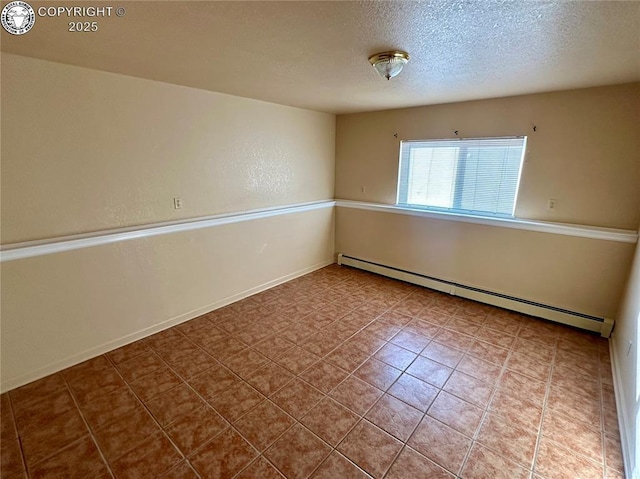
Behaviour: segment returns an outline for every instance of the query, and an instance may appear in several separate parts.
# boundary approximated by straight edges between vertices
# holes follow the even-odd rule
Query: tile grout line
[[[70,394],[74,403],[75,408],[80,415],[85,426],[100,456],[110,475],[114,478],[116,477],[111,468],[110,464],[107,460],[93,432],[93,430],[90,426],[83,412],[78,403],[75,393],[71,387],[65,375],[61,371],[60,375],[65,383],[65,386]]]

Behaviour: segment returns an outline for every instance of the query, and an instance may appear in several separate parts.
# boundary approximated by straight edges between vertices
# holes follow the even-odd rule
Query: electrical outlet
[[[181,197],[174,197],[173,200],[174,205],[174,209],[182,209],[183,204],[182,199]]]
[[[547,206],[547,210],[552,210],[556,208],[557,200],[555,199],[548,199]]]

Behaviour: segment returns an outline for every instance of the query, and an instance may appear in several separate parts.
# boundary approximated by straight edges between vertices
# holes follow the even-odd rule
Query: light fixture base
[[[369,61],[379,74],[388,80],[398,75],[409,60],[409,54],[405,51],[388,51],[375,54],[369,57]]]

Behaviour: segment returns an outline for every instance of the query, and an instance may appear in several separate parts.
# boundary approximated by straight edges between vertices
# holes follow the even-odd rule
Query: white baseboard
[[[0,385],[0,392],[3,393],[64,369],[149,336],[187,321],[214,310],[271,288],[334,263],[334,259],[332,258],[283,276],[201,307],[114,340],[109,341],[93,348],[71,356],[20,376],[3,381]]]
[[[627,479],[640,479],[640,472],[637,467],[633,471],[631,466],[632,464],[631,458],[635,451],[633,440],[633,431],[632,422],[636,418],[627,418],[627,412],[628,410],[625,403],[624,384],[619,374],[620,369],[617,364],[617,359],[615,353],[615,334],[609,341],[609,348],[614,386],[614,393],[618,417],[618,421],[623,459]],[[636,465],[638,459],[636,456]]]
[[[607,318],[597,318],[592,316],[538,303],[455,283],[448,281],[398,269],[391,266],[379,264],[368,260],[356,258],[338,253],[338,264],[350,266],[450,294],[480,302],[557,322],[590,331],[600,333],[602,337],[609,337],[614,325],[614,320]]]

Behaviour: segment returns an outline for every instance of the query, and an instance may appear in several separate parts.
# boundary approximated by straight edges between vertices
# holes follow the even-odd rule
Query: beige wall
[[[528,135],[528,143],[515,216],[531,219],[637,230],[640,224],[640,103],[640,83],[450,104],[338,116],[336,143],[336,198],[394,204],[396,199],[399,141],[403,139],[434,139],[455,137],[453,131],[458,130],[461,137],[476,137]],[[557,207],[551,211],[546,210],[548,198],[557,199]],[[532,125],[537,125],[537,133],[532,131]]]
[[[612,336],[612,347],[616,394],[618,401],[620,423],[624,425],[621,431],[621,437],[626,458],[627,474],[631,477],[639,477],[638,461],[640,452],[640,444],[638,434],[640,434],[640,387],[638,345],[640,337],[640,245],[636,249],[635,258],[618,315],[615,329]]]
[[[2,389],[6,390],[150,334],[297,275],[330,263],[333,259],[333,207],[311,211],[130,241],[2,263],[2,333],[1,337]]]
[[[157,82],[2,53],[2,244],[84,232],[332,198],[334,191],[334,150],[335,116]],[[174,210],[172,199],[177,196],[183,197],[184,209]]]
[[[637,230],[640,222],[640,83],[617,86],[338,116],[336,139],[336,198],[390,204],[395,203],[400,139],[451,138],[456,129],[461,137],[528,135],[528,144],[515,216],[531,219]],[[614,318],[631,262],[634,246],[629,244],[439,220],[344,208],[337,208],[336,251],[411,271],[592,315]],[[558,200],[554,211],[545,210],[549,197]]]
[[[266,207],[331,199],[333,195],[335,116],[12,55],[2,54],[2,239],[7,243]],[[1,263],[1,386],[4,391],[333,261],[334,231],[333,207],[184,232],[164,235]],[[173,196],[183,197],[184,209],[173,210]]]
[[[635,245],[627,243],[606,241],[482,225],[338,207],[336,213],[336,251],[359,258],[462,284],[595,316],[614,318]]]

